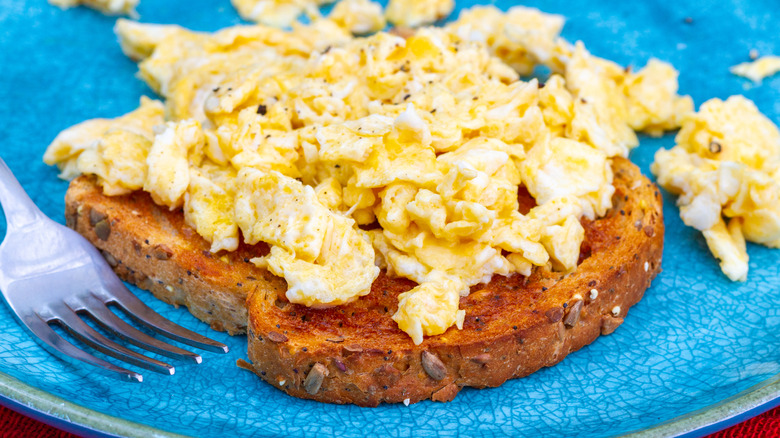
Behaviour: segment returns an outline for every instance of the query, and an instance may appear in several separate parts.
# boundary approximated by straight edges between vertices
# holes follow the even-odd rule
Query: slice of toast
[[[227,332],[232,335],[245,333],[247,324],[246,300],[249,292],[258,289],[268,294],[284,294],[287,288],[286,282],[249,262],[250,258],[267,254],[270,248],[264,243],[252,246],[241,244],[236,252],[213,254],[209,251],[211,245],[186,224],[181,210],[171,211],[155,204],[147,193],[138,191],[124,196],[107,197],[92,177],[80,176],[72,181],[66,193],[66,224],[90,240],[103,254],[120,278],[152,292],[158,298],[174,306],[183,305],[197,318],[211,325],[213,329]]]
[[[511,378],[526,376],[544,366],[554,365],[567,355],[620,326],[630,306],[638,302],[660,268],[663,244],[663,224],[660,192],[632,163],[622,158],[613,159],[615,193],[611,211],[596,221],[582,220],[586,233],[577,270],[569,276],[539,268],[528,278],[519,275],[494,277],[490,283],[473,287],[470,296],[461,298],[460,308],[467,312],[463,329],[451,328],[440,336],[428,337],[416,347],[407,334],[399,330],[390,316],[397,310],[397,295],[415,286],[410,280],[379,275],[370,294],[350,304],[329,309],[313,309],[287,302],[285,281],[253,265],[248,259],[268,252],[267,245],[241,246],[236,252],[217,255],[208,252],[209,244],[185,225],[181,211],[170,212],[155,205],[145,192],[118,197],[105,197],[90,177],[80,177],[72,182],[66,197],[66,222],[98,246],[122,278],[150,291],[168,303],[185,305],[198,318],[230,334],[243,333],[249,323],[248,349],[252,369],[263,379],[293,396],[328,402],[375,406],[382,402],[415,402],[425,399],[450,401],[463,386],[496,387]],[[519,195],[522,210],[534,205],[526,193]]]

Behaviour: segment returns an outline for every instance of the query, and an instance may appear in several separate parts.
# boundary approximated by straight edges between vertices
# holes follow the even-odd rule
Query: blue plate
[[[747,283],[730,283],[721,273],[699,233],[682,225],[672,198],[665,195],[667,233],[662,272],[618,331],[569,356],[560,364],[491,390],[466,389],[450,404],[423,402],[412,406],[388,405],[372,409],[324,404],[291,398],[234,365],[237,359],[245,357],[246,339],[212,331],[183,309],[175,309],[156,300],[144,291],[135,291],[162,314],[183,325],[209,335],[231,346],[230,355],[204,354],[203,365],[176,364],[179,372],[169,378],[146,372],[144,384],[121,383],[94,373],[91,368],[74,368],[45,353],[17,324],[5,306],[0,305],[0,391],[7,404],[62,427],[93,435],[147,436],[180,434],[204,436],[365,436],[546,435],[550,436],[642,434],[649,436],[709,433],[776,405],[780,389],[780,251],[749,244],[750,272]],[[112,31],[114,20],[82,7],[64,12],[39,0],[0,0],[0,153],[39,206],[51,217],[63,221],[65,182],[56,179],[57,171],[40,162],[46,146],[60,130],[89,118],[118,116],[135,108],[140,95],[152,92],[135,77],[136,66],[122,55]],[[664,0],[640,2],[595,2],[587,0],[528,1],[529,5],[568,16],[564,37],[583,41],[594,54],[628,65],[642,66],[652,56],[671,62],[680,70],[681,91],[700,103],[709,98],[744,93],[777,123],[780,111],[780,75],[757,86],[727,73],[730,66],[747,60],[750,49],[780,54],[775,1],[730,1],[716,5],[708,0],[690,0],[684,7]],[[227,0],[193,0],[185,3],[159,0],[142,0],[139,10],[143,21],[179,24],[199,30],[213,30],[241,22]],[[647,173],[655,149],[674,145],[672,135],[657,139],[643,138],[631,157]],[[504,9],[511,2],[497,2]]]

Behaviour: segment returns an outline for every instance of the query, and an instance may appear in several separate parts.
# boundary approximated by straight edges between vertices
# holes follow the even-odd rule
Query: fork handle
[[[0,203],[3,209],[9,229],[22,227],[26,225],[40,220],[43,214],[34,203],[24,190],[5,162],[0,157]]]

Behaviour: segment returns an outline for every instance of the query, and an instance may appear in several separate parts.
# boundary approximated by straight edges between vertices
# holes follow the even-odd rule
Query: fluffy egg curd
[[[447,17],[453,10],[455,6],[455,0],[389,0],[386,12],[387,20],[398,26],[409,27],[416,27],[422,25],[430,24],[436,21]]]
[[[454,0],[389,0],[387,10],[383,13],[381,4],[368,0],[340,0],[328,17],[356,34],[364,34],[378,31],[384,28],[387,20],[398,26],[413,27],[429,24],[446,17],[453,11],[455,4]],[[291,26],[302,14],[312,19],[320,18],[319,7],[337,0],[230,0],[243,19],[281,28]]]
[[[369,0],[342,0],[335,5],[328,17],[341,27],[356,35],[360,35],[377,32],[385,28],[386,20],[381,5]]]
[[[303,13],[310,17],[319,17],[319,6],[334,2],[334,0],[230,0],[242,18],[269,26],[282,27],[286,27],[292,25]]]
[[[702,231],[711,252],[719,259],[722,272],[733,281],[745,281],[748,273],[748,255],[746,251],[746,240],[774,248],[780,247],[780,133],[775,125],[760,112],[752,102],[741,96],[733,96],[724,101],[714,98],[702,104],[698,113],[690,113],[683,118],[682,126],[676,138],[676,146],[669,150],[660,149],[650,170],[657,176],[658,183],[672,193],[679,195],[680,214],[685,224]]]
[[[739,64],[730,68],[730,73],[747,78],[754,82],[759,83],[765,78],[780,72],[780,56],[764,56],[753,61]]]
[[[90,120],[63,131],[46,150],[45,162],[58,165],[67,179],[81,173],[94,174],[108,196],[144,189],[159,205],[182,210],[187,224],[212,244],[212,252],[235,250],[240,241],[269,243],[271,253],[252,262],[287,280],[289,301],[316,308],[344,304],[367,294],[381,269],[419,284],[400,296],[394,319],[416,344],[463,322],[459,298],[496,275],[530,275],[533,269],[575,270],[584,233],[580,218],[598,218],[610,209],[613,192],[611,157],[624,156],[637,144],[636,129],[655,134],[677,127],[692,109],[691,98],[677,96],[676,70],[655,59],[636,72],[590,54],[581,43],[573,45],[558,37],[563,18],[518,6],[504,13],[490,6],[465,11],[458,20],[443,27],[421,29],[407,39],[382,32],[358,39],[330,19],[317,19],[308,25],[296,24],[288,31],[258,25],[231,27],[211,34],[193,32],[179,27],[118,21],[116,30],[125,53],[139,61],[140,75],[166,102],[143,98],[139,109],[113,120]],[[519,79],[536,64],[547,65],[555,72],[545,84]],[[538,204],[526,214],[519,213],[518,190],[523,185]],[[765,212],[742,219],[746,228]],[[724,153],[730,153],[731,143],[723,141]]]

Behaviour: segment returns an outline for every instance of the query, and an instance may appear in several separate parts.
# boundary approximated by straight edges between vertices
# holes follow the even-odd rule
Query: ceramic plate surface
[[[178,434],[202,436],[430,436],[483,435],[610,436],[641,431],[647,435],[665,435],[711,431],[777,404],[780,367],[780,251],[749,244],[750,271],[747,283],[731,283],[722,275],[699,233],[682,225],[673,199],[664,193],[667,231],[663,270],[618,331],[569,356],[561,364],[490,390],[464,389],[452,404],[424,402],[410,406],[386,405],[374,409],[330,405],[291,398],[234,365],[237,359],[245,357],[246,339],[212,331],[183,309],[175,309],[152,298],[147,292],[133,289],[164,316],[230,345],[231,353],[224,355],[205,353],[203,365],[178,364],[175,376],[165,377],[146,372],[144,384],[121,383],[84,368],[75,368],[45,353],[17,323],[5,305],[0,307],[0,392],[7,403],[47,421],[84,433],[141,436]],[[0,153],[44,212],[62,222],[66,183],[40,161],[45,148],[60,130],[89,118],[118,116],[135,108],[141,95],[153,93],[135,77],[136,65],[122,55],[112,31],[114,19],[84,8],[63,11],[40,0],[0,0]],[[707,99],[745,93],[776,123],[780,120],[780,74],[757,85],[729,74],[728,67],[747,60],[749,51],[780,54],[776,1],[644,1],[536,0],[525,3],[568,17],[563,35],[571,41],[582,40],[593,53],[626,65],[643,66],[651,56],[671,62],[680,72],[681,93],[692,95],[697,105]],[[140,0],[141,21],[178,24],[198,30],[213,30],[241,22],[227,0]],[[647,175],[655,149],[674,145],[673,134],[659,139],[643,138],[631,157]],[[513,3],[501,0],[495,4],[505,9]],[[459,8],[471,3],[458,0]]]

